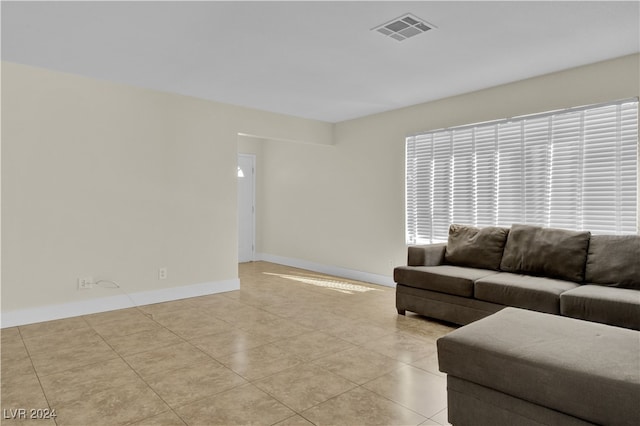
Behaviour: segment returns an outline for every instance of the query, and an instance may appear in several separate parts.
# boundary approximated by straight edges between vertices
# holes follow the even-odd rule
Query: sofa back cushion
[[[594,284],[636,289],[640,290],[640,236],[636,235],[615,236],[611,235],[595,235],[591,237],[588,253],[585,275],[585,281]]]
[[[573,231],[560,229],[514,224],[509,233],[501,263],[500,269],[507,272],[530,274],[562,279],[583,283],[590,236],[590,231]]]
[[[448,240],[445,253],[445,261],[453,265],[495,270],[499,269],[505,245],[509,231],[508,228],[494,227],[479,228],[471,226],[452,224],[449,228]]]

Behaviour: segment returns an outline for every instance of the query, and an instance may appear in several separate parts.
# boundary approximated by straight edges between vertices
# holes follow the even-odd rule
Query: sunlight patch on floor
[[[343,281],[335,280],[333,279],[295,275],[281,274],[264,272],[264,274],[275,276],[303,283],[326,288],[336,291],[348,294],[361,293],[372,291],[382,291],[377,289]]]

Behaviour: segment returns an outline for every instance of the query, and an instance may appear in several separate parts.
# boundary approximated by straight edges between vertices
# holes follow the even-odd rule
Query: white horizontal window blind
[[[634,234],[638,232],[638,101],[635,99],[434,131],[407,137],[406,142],[406,221],[407,243],[412,244],[446,241],[450,223],[457,223],[478,226],[508,226],[519,223],[577,230],[588,230],[595,234]]]

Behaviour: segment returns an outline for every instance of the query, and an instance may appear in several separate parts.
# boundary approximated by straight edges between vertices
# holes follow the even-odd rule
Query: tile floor
[[[446,425],[446,378],[438,371],[435,340],[453,329],[448,325],[415,315],[399,316],[395,310],[393,289],[264,262],[240,264],[241,290],[226,293],[11,328],[1,330],[1,400],[3,424],[19,423],[11,417],[21,416],[15,409],[42,409],[55,409],[56,419],[31,420],[36,425],[245,425]],[[46,410],[33,413],[47,415]]]

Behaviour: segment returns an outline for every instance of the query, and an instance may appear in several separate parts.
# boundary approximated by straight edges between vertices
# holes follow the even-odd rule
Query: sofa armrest
[[[408,266],[436,266],[444,263],[444,256],[446,247],[446,243],[438,243],[436,244],[408,246]]]

